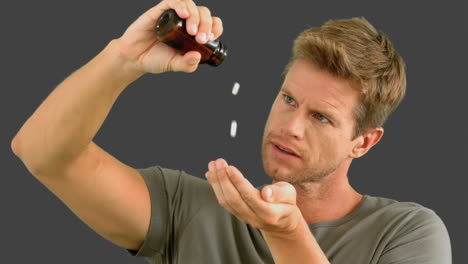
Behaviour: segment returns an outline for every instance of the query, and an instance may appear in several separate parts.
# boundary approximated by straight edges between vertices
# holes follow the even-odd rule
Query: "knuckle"
[[[229,174],[230,178],[230,179],[234,185],[237,185],[242,184],[242,180],[239,176],[238,178],[238,172],[234,166],[230,165],[227,167],[226,168],[226,173]],[[249,193],[241,193],[241,195],[247,196],[252,195]]]
[[[199,11],[202,15],[211,16],[211,11],[205,6],[198,6]]]
[[[196,20],[200,19],[199,18],[199,11],[197,7],[192,3],[186,3],[186,6],[190,13],[190,15],[189,19]]]
[[[176,9],[180,9],[180,10],[188,7],[187,6],[183,1],[177,1],[177,2],[173,4],[174,8]]]
[[[221,181],[225,181],[226,179],[226,175],[224,171],[225,170],[219,169],[221,170],[218,170],[216,174],[219,180]]]
[[[250,204],[253,200],[253,199],[252,195],[248,194],[245,194],[241,193],[241,198],[246,202],[244,203]]]
[[[236,206],[236,201],[229,197],[225,197],[225,201],[227,205],[232,206]]]
[[[272,215],[268,215],[266,216],[265,216],[264,220],[265,224],[269,225],[270,226],[274,226],[278,224],[278,218],[276,216]]]
[[[194,13],[198,14],[198,9],[196,5],[193,1],[185,1],[189,9],[190,8]]]
[[[216,26],[213,29],[217,31],[218,34],[221,34],[223,31],[223,27],[222,20],[218,17],[213,17],[212,20],[212,24]]]
[[[213,22],[221,26],[222,26],[222,22],[221,18],[217,17],[212,17]]]
[[[231,206],[231,207],[236,208],[240,208],[242,204],[239,200],[233,199],[229,201],[229,202]]]

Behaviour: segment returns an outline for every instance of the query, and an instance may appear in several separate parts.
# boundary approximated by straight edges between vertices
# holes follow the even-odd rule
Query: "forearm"
[[[25,123],[15,137],[12,143],[13,150],[22,160],[30,170],[47,171],[53,169],[58,169],[78,156],[89,144],[101,126],[120,93],[133,81],[140,77],[141,73],[132,70],[119,55],[117,47],[117,41],[113,39],[105,49],[89,62],[66,79],[53,91]]]
[[[308,226],[305,221],[292,233],[288,234],[282,234],[262,232],[272,254],[275,262],[275,264],[293,264],[297,263],[304,264],[304,263],[311,264],[323,264],[330,263],[310,231]]]

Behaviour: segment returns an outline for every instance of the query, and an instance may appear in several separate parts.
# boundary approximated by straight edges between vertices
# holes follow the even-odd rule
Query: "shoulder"
[[[367,196],[367,206],[372,211],[379,212],[383,218],[404,223],[414,223],[427,224],[431,223],[436,224],[443,224],[441,219],[435,211],[418,203],[414,202],[403,201],[399,201],[392,199],[380,197]]]
[[[380,212],[377,219],[383,228],[382,239],[386,241],[381,263],[388,263],[382,260],[408,259],[431,259],[430,263],[450,263],[451,255],[451,249],[448,231],[443,221],[435,211],[418,203],[412,202],[402,202],[390,199],[379,197],[371,197],[375,204],[382,205],[374,212]],[[411,263],[424,263],[422,262],[414,261]]]
[[[381,197],[373,197],[377,203],[383,205],[376,211],[381,211],[378,218],[385,227],[385,236],[392,241],[389,245],[390,248],[419,241],[419,244],[426,243],[426,247],[431,247],[435,245],[440,249],[445,248],[450,248],[450,243],[448,231],[443,221],[435,211],[418,203],[412,202],[403,202]]]

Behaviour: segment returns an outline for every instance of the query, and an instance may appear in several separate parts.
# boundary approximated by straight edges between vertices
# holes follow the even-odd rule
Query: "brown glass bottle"
[[[196,42],[195,38],[187,33],[186,29],[185,20],[179,17],[174,10],[170,9],[163,13],[156,23],[155,30],[160,41],[182,52],[182,54],[192,50],[200,52],[201,56],[200,63],[205,63],[213,66],[217,66],[221,64],[227,55],[227,48],[218,40],[211,41],[203,44]]]

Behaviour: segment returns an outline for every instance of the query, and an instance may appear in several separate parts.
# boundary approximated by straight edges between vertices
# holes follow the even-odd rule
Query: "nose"
[[[296,111],[294,114],[287,116],[284,124],[281,129],[281,133],[286,136],[291,136],[299,140],[303,139],[304,137],[304,121],[299,112],[300,111]]]

